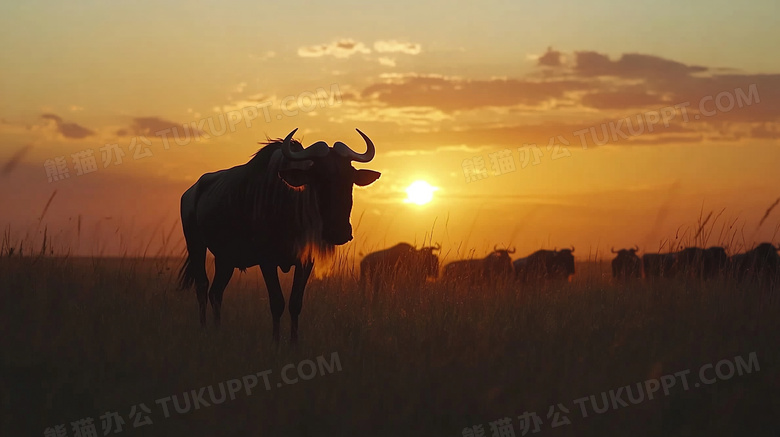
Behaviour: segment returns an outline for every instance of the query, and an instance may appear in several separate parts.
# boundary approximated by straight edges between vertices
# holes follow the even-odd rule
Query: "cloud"
[[[251,59],[256,60],[267,60],[275,57],[276,56],[276,52],[272,51],[268,51],[264,53],[259,55],[254,54],[250,54],[247,56]]]
[[[521,79],[509,79],[467,80],[428,75],[418,75],[414,76],[396,76],[384,83],[371,85],[362,91],[363,98],[373,98],[393,106],[430,106],[447,112],[497,106],[529,105],[535,106],[551,99],[564,99],[568,91],[587,90],[593,86],[587,82],[579,80],[568,80],[536,81]]]
[[[280,99],[276,96],[270,95],[266,95],[262,93],[253,94],[234,99],[231,98],[229,102],[220,106],[213,106],[213,111],[217,113],[222,112],[226,113],[232,111],[240,111],[245,108],[252,107],[259,108],[263,104],[270,104]]]
[[[562,53],[554,50],[550,47],[548,47],[547,51],[544,55],[540,56],[537,60],[539,66],[557,67],[562,65]]]
[[[556,144],[573,150],[590,149],[602,146],[641,145],[683,143],[697,143],[705,141],[715,141],[727,137],[708,126],[703,126],[699,129],[681,122],[678,118],[667,126],[659,121],[650,129],[644,120],[637,121],[638,116],[630,116],[631,129],[625,119],[600,119],[593,121],[550,120],[533,123],[468,123],[458,119],[444,125],[438,130],[409,130],[404,133],[404,142],[411,145],[424,144],[434,150],[458,152],[458,148],[445,148],[453,144],[459,144],[477,148],[482,147],[517,149],[525,144],[536,145],[546,153],[550,153]],[[409,152],[399,151],[398,155]]]
[[[704,140],[704,135],[699,135],[695,136],[659,136],[647,138],[632,138],[628,141],[630,145],[651,145],[672,144],[695,143],[700,143]]]
[[[417,132],[428,132],[435,131],[438,125],[444,121],[452,120],[452,116],[438,109],[424,106],[416,107],[390,107],[377,102],[368,102],[343,96],[344,104],[339,115],[330,117],[328,121],[339,123],[350,121],[356,121],[362,123],[389,123],[397,125],[402,131]]]
[[[372,50],[363,43],[347,38],[343,38],[329,43],[302,47],[299,48],[297,52],[300,57],[315,58],[327,56],[344,59],[356,54],[371,54]],[[373,44],[374,50],[378,53],[391,53],[413,55],[419,54],[422,50],[421,45],[416,43],[402,42],[395,40],[378,40]],[[385,56],[376,59],[381,65],[391,67],[395,66],[395,59]]]
[[[612,92],[599,92],[589,93],[583,96],[581,100],[582,105],[598,109],[615,109],[642,108],[652,106],[660,106],[671,103],[664,100],[661,96],[644,92],[622,91],[616,91]]]
[[[157,117],[138,117],[133,119],[133,123],[128,128],[124,128],[117,131],[115,135],[122,136],[136,136],[140,135],[147,136],[153,136],[160,132],[164,132],[168,130],[184,128],[189,132],[189,129],[192,129],[191,123],[187,124],[177,123]],[[203,135],[203,131],[198,130],[197,133]]]
[[[378,60],[379,64],[385,66],[390,67],[394,67],[396,66],[396,62],[393,58],[385,57],[379,57]]]
[[[753,127],[750,132],[750,136],[754,138],[768,139],[775,140],[780,139],[780,123],[775,123],[771,124],[767,123],[756,126]]]
[[[347,58],[357,53],[370,54],[371,50],[362,43],[349,39],[341,39],[327,44],[323,44],[299,48],[297,53],[301,57],[315,57],[332,56],[336,58]]]
[[[780,121],[780,74],[766,74],[750,75],[716,75],[704,78],[694,77],[683,78],[677,81],[653,85],[657,88],[671,93],[675,102],[690,102],[689,110],[695,115],[701,114],[705,117],[709,117],[707,113],[717,112],[712,118],[722,121],[741,122],[769,122]]]
[[[45,114],[42,114],[40,118],[53,120],[58,124],[63,122],[63,119],[60,117],[54,114],[50,114],[49,113]]]
[[[50,113],[42,114],[41,118],[54,121],[58,132],[64,137],[70,139],[82,139],[94,135],[95,132],[78,124],[65,122],[61,117]]]
[[[598,76],[612,76],[624,78],[663,78],[667,79],[684,77],[694,73],[706,72],[708,68],[700,66],[689,66],[682,63],[650,55],[631,53],[622,55],[619,60],[613,61],[606,55],[592,51],[575,52],[575,63],[574,70],[577,75],[589,77]]]
[[[432,155],[442,153],[471,154],[477,154],[491,149],[486,146],[479,146],[475,147],[464,144],[459,145],[447,146],[440,146],[433,149],[410,149],[394,150],[386,152],[383,156],[390,157],[404,157],[426,155]]]
[[[678,104],[690,103],[690,111],[695,115],[709,113],[717,106],[730,109],[718,111],[717,119],[723,121],[743,122],[780,121],[780,74],[723,74],[732,70],[722,68],[715,70],[702,66],[690,65],[656,56],[632,53],[622,55],[619,60],[613,61],[607,55],[591,51],[575,52],[575,64],[571,73],[580,78],[612,78],[619,87],[620,80],[637,82],[645,91],[631,95],[621,90],[603,96],[593,95],[583,102],[596,108],[608,108],[635,107],[641,104],[650,105],[662,102],[651,96],[664,96],[663,102]],[[736,102],[739,97],[745,105],[730,108],[730,101]],[[723,99],[718,106],[715,101],[719,95]]]
[[[393,40],[379,40],[374,43],[374,49],[380,53],[402,53],[412,55],[418,55],[421,51],[421,45],[416,43],[406,43]]]
[[[489,139],[510,134],[505,130],[509,126],[524,126],[541,122],[565,120],[572,126],[568,133],[602,122],[622,119],[629,116],[676,106],[678,115],[664,131],[668,134],[673,131],[681,134],[664,138],[654,133],[645,133],[642,140],[648,143],[729,141],[738,142],[748,138],[775,139],[777,132],[768,128],[750,128],[751,123],[765,123],[769,126],[780,125],[780,74],[741,74],[729,69],[712,69],[706,66],[692,65],[648,54],[626,53],[614,60],[605,54],[592,51],[575,52],[571,63],[563,63],[569,56],[549,47],[543,55],[535,57],[538,69],[526,76],[502,78],[476,79],[429,74],[401,73],[382,73],[377,82],[364,88],[356,100],[363,108],[372,108],[375,121],[391,121],[414,133],[433,133],[444,136],[480,132]],[[418,118],[414,129],[408,129],[401,118],[409,108],[424,108],[428,111],[437,111],[451,117],[427,124]],[[542,133],[532,130],[534,141],[545,141],[560,132],[547,130]],[[400,116],[383,120],[379,115],[396,114]],[[355,111],[367,119],[367,114]],[[480,141],[476,133],[472,140]],[[454,136],[447,142],[458,141]],[[682,114],[680,108],[685,108],[686,114]]]

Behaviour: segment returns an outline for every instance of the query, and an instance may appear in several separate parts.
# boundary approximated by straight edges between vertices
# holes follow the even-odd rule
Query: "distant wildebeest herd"
[[[708,280],[716,278],[732,278],[742,281],[753,279],[767,283],[775,280],[780,269],[780,248],[768,243],[762,243],[752,250],[729,257],[723,247],[698,248],[690,247],[673,253],[646,253],[641,258],[637,255],[638,247],[611,251],[615,256],[611,263],[612,275],[615,280],[673,278]],[[441,280],[466,282],[514,280],[523,284],[537,284],[553,281],[566,281],[575,273],[574,248],[558,250],[539,250],[526,257],[512,261],[510,257],[515,251],[495,248],[484,258],[458,260],[447,264],[442,268]],[[426,247],[418,250],[406,243],[401,243],[393,247],[366,255],[360,263],[360,280],[364,287],[370,282],[375,290],[382,284],[392,282],[393,278],[403,277],[417,283],[438,278],[439,259],[433,252],[440,247]]]
[[[495,246],[493,251],[483,258],[455,260],[445,265],[442,270],[441,280],[472,283],[488,281],[505,281],[518,280],[524,283],[534,283],[551,280],[566,280],[575,273],[573,252],[575,248],[558,250],[539,250],[524,258],[512,260],[510,255],[515,253],[515,249],[499,249]],[[375,291],[381,284],[391,282],[396,278],[406,278],[418,283],[425,282],[428,278],[436,280],[439,276],[439,259],[433,250],[439,250],[441,246],[416,249],[408,243],[400,243],[395,246],[366,255],[360,263],[360,281],[362,285],[372,284]]]

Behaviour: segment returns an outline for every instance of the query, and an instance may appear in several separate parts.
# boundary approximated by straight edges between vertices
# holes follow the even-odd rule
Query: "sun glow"
[[[413,203],[419,205],[423,205],[429,203],[433,198],[433,193],[440,189],[437,187],[431,186],[428,182],[420,180],[414,182],[406,189],[407,197],[404,201],[406,203]]]

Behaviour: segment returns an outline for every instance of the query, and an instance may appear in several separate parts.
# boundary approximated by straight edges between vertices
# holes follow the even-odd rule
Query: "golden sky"
[[[0,224],[18,237],[39,235],[45,225],[61,247],[86,254],[156,253],[162,245],[177,253],[182,239],[178,221],[178,198],[201,174],[246,162],[266,137],[283,137],[296,127],[303,143],[344,141],[360,152],[364,147],[355,127],[370,135],[378,149],[374,162],[356,167],[379,170],[383,176],[371,186],[354,190],[355,251],[368,251],[404,241],[420,243],[432,237],[454,256],[487,251],[496,244],[516,247],[518,257],[538,249],[575,245],[577,256],[636,244],[653,252],[665,238],[691,238],[700,215],[715,226],[709,244],[727,243],[719,233],[737,234],[731,245],[775,239],[780,210],[757,227],[766,210],[780,195],[780,59],[773,55],[780,31],[775,22],[780,9],[776,1],[757,1],[739,5],[720,1],[630,3],[613,1],[537,3],[520,1],[375,3],[337,1],[315,6],[305,2],[90,2],[13,1],[0,4]],[[440,188],[425,206],[403,202],[406,186],[420,179]],[[40,213],[56,190],[43,221]]]

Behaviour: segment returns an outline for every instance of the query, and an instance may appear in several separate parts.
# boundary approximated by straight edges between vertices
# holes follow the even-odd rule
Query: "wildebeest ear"
[[[372,183],[380,177],[381,173],[371,170],[361,169],[355,171],[354,176],[354,184],[360,186],[364,186],[368,185]]]
[[[297,188],[309,183],[309,178],[308,171],[299,169],[292,168],[290,169],[283,169],[279,171],[279,177],[283,180],[289,185]]]

